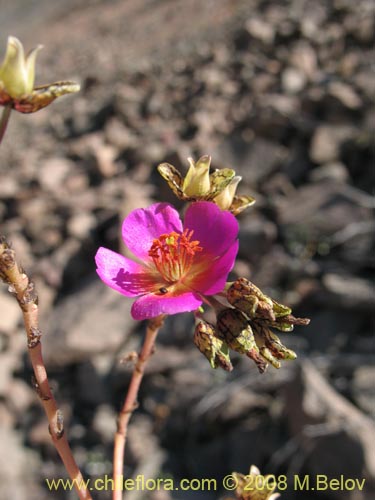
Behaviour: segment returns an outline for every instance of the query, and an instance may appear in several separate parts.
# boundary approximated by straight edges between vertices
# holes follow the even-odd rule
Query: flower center
[[[154,239],[151,247],[148,253],[152,259],[157,269],[165,280],[169,283],[174,283],[178,281],[187,274],[193,263],[195,253],[203,250],[199,245],[199,240],[191,241],[193,230],[185,229],[182,234],[174,232],[161,235],[158,239]]]

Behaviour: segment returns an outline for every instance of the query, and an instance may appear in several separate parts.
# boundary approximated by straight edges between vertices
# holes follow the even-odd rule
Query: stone
[[[375,306],[375,288],[372,282],[368,280],[349,275],[345,275],[329,273],[323,277],[323,284],[328,294],[331,305],[335,305],[347,309],[368,312],[374,311]]]
[[[90,232],[94,228],[96,224],[96,220],[94,216],[90,213],[85,212],[81,212],[73,215],[69,220],[67,226],[69,233],[77,239],[82,240],[89,236]]]
[[[246,27],[251,36],[259,40],[268,45],[272,44],[274,40],[275,35],[275,31],[273,26],[261,18],[251,17],[246,23]]]
[[[303,72],[306,77],[310,80],[312,80],[315,78],[317,70],[317,58],[316,53],[312,46],[307,42],[299,42],[294,48],[292,52],[290,60],[293,65],[298,69]]]
[[[289,67],[284,70],[282,74],[282,87],[284,91],[288,94],[296,94],[303,90],[306,84],[306,78],[303,72],[297,68]]]
[[[310,150],[310,158],[316,163],[325,163],[337,160],[340,155],[340,147],[343,143],[346,140],[353,136],[354,130],[348,126],[320,125],[315,131],[311,141]]]
[[[39,182],[43,189],[54,191],[56,192],[60,190],[63,183],[70,173],[75,170],[75,166],[73,162],[63,157],[55,157],[47,160],[41,163],[38,170],[38,178]]]
[[[22,500],[26,499],[33,500],[44,498],[43,491],[37,484],[35,480],[41,465],[36,453],[24,447],[23,441],[21,435],[13,429],[0,428],[0,440],[2,449],[7,453],[0,453],[0,498],[5,499]]]
[[[324,164],[316,168],[310,172],[309,179],[313,182],[328,181],[330,180],[341,183],[345,183],[349,181],[349,175],[347,170],[345,166],[340,162],[333,162],[331,163]]]
[[[112,407],[106,404],[100,404],[96,409],[94,419],[92,423],[93,430],[95,430],[100,436],[103,442],[111,444],[113,441],[114,436],[116,432],[116,423],[118,415],[117,415]]]
[[[245,258],[252,263],[268,252],[275,241],[277,237],[277,227],[270,221],[262,217],[258,217],[251,213],[242,223],[240,227],[239,242],[240,240],[239,257]]]
[[[16,299],[8,293],[4,287],[0,291],[0,332],[4,332],[8,334],[13,333],[17,326],[22,320],[22,313],[16,300]]]
[[[96,354],[116,352],[133,329],[135,322],[130,315],[130,309],[132,301],[104,285],[97,277],[93,277],[72,295],[67,297],[57,305],[42,326],[42,330],[46,332],[43,338],[44,354],[46,362],[51,366],[62,366],[75,362],[82,362],[89,359]]]
[[[342,82],[332,82],[329,86],[329,90],[330,94],[338,99],[343,105],[349,109],[355,110],[360,108],[362,104],[362,100],[352,87]]]

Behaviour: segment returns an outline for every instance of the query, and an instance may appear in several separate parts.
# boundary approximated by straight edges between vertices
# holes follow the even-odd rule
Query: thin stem
[[[0,145],[5,134],[9,120],[12,109],[11,104],[8,104],[4,107],[0,121]]]
[[[114,441],[113,470],[114,489],[112,499],[115,500],[122,500],[122,490],[124,459],[124,454],[129,422],[131,416],[133,412],[137,407],[137,401],[138,393],[143,377],[146,364],[153,352],[156,338],[159,330],[164,323],[165,315],[161,315],[148,322],[145,339],[136,363],[134,369],[126,397],[118,418],[117,430]]]
[[[15,296],[22,310],[27,339],[28,350],[34,373],[34,385],[49,422],[49,429],[52,441],[70,477],[73,481],[80,500],[92,500],[82,475],[76,463],[64,432],[62,412],[58,408],[50,387],[42,355],[41,333],[38,322],[38,313],[37,296],[33,284],[17,264],[14,251],[9,246],[4,239],[0,239],[0,278],[9,285],[9,289]]]

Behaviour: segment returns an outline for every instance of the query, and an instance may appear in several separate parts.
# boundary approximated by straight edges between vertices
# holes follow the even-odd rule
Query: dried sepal
[[[301,326],[306,326],[310,323],[310,319],[306,318],[297,318],[290,314],[282,317],[277,318],[275,322],[270,322],[268,325],[279,330],[283,332],[288,332],[293,331],[294,325]]]
[[[12,108],[21,113],[27,114],[35,112],[47,106],[57,98],[67,94],[78,92],[80,88],[79,84],[71,81],[62,81],[36,87],[28,94],[24,95],[19,98],[13,98],[9,96],[3,86],[0,80],[0,105],[4,105],[11,104]]]
[[[247,208],[251,206],[256,202],[255,198],[254,198],[250,196],[243,195],[241,196],[234,196],[231,204],[229,210],[230,208],[231,213],[236,216],[238,215]]]
[[[211,367],[215,369],[220,367],[227,371],[232,371],[233,367],[231,361],[230,361],[228,345],[222,340],[217,337],[214,326],[200,319],[195,328],[194,335],[194,343],[200,351],[207,358],[210,363]]]
[[[157,168],[159,173],[166,181],[168,185],[172,191],[179,199],[186,200],[186,198],[183,192],[183,178],[179,171],[172,165],[168,163],[161,163]]]

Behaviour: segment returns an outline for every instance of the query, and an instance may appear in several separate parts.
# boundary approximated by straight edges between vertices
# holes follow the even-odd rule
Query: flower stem
[[[41,333],[39,327],[37,297],[33,284],[17,264],[14,251],[9,246],[4,239],[0,237],[0,278],[9,285],[10,292],[15,295],[22,311],[27,338],[28,351],[34,373],[34,387],[37,392],[48,419],[51,438],[54,445],[61,458],[70,477],[73,481],[80,500],[92,500],[81,473],[74,459],[64,431],[62,413],[58,408],[50,387],[42,356]]]
[[[8,104],[4,107],[0,121],[0,145],[5,134],[9,120],[12,109],[11,105],[9,104]]]
[[[124,453],[127,435],[129,421],[133,412],[137,407],[137,399],[138,393],[143,377],[146,363],[154,351],[155,342],[158,332],[164,323],[165,315],[161,315],[148,322],[145,339],[136,363],[134,369],[126,397],[118,418],[117,430],[114,441],[113,472],[114,487],[112,500],[122,500],[122,489],[124,458]]]

